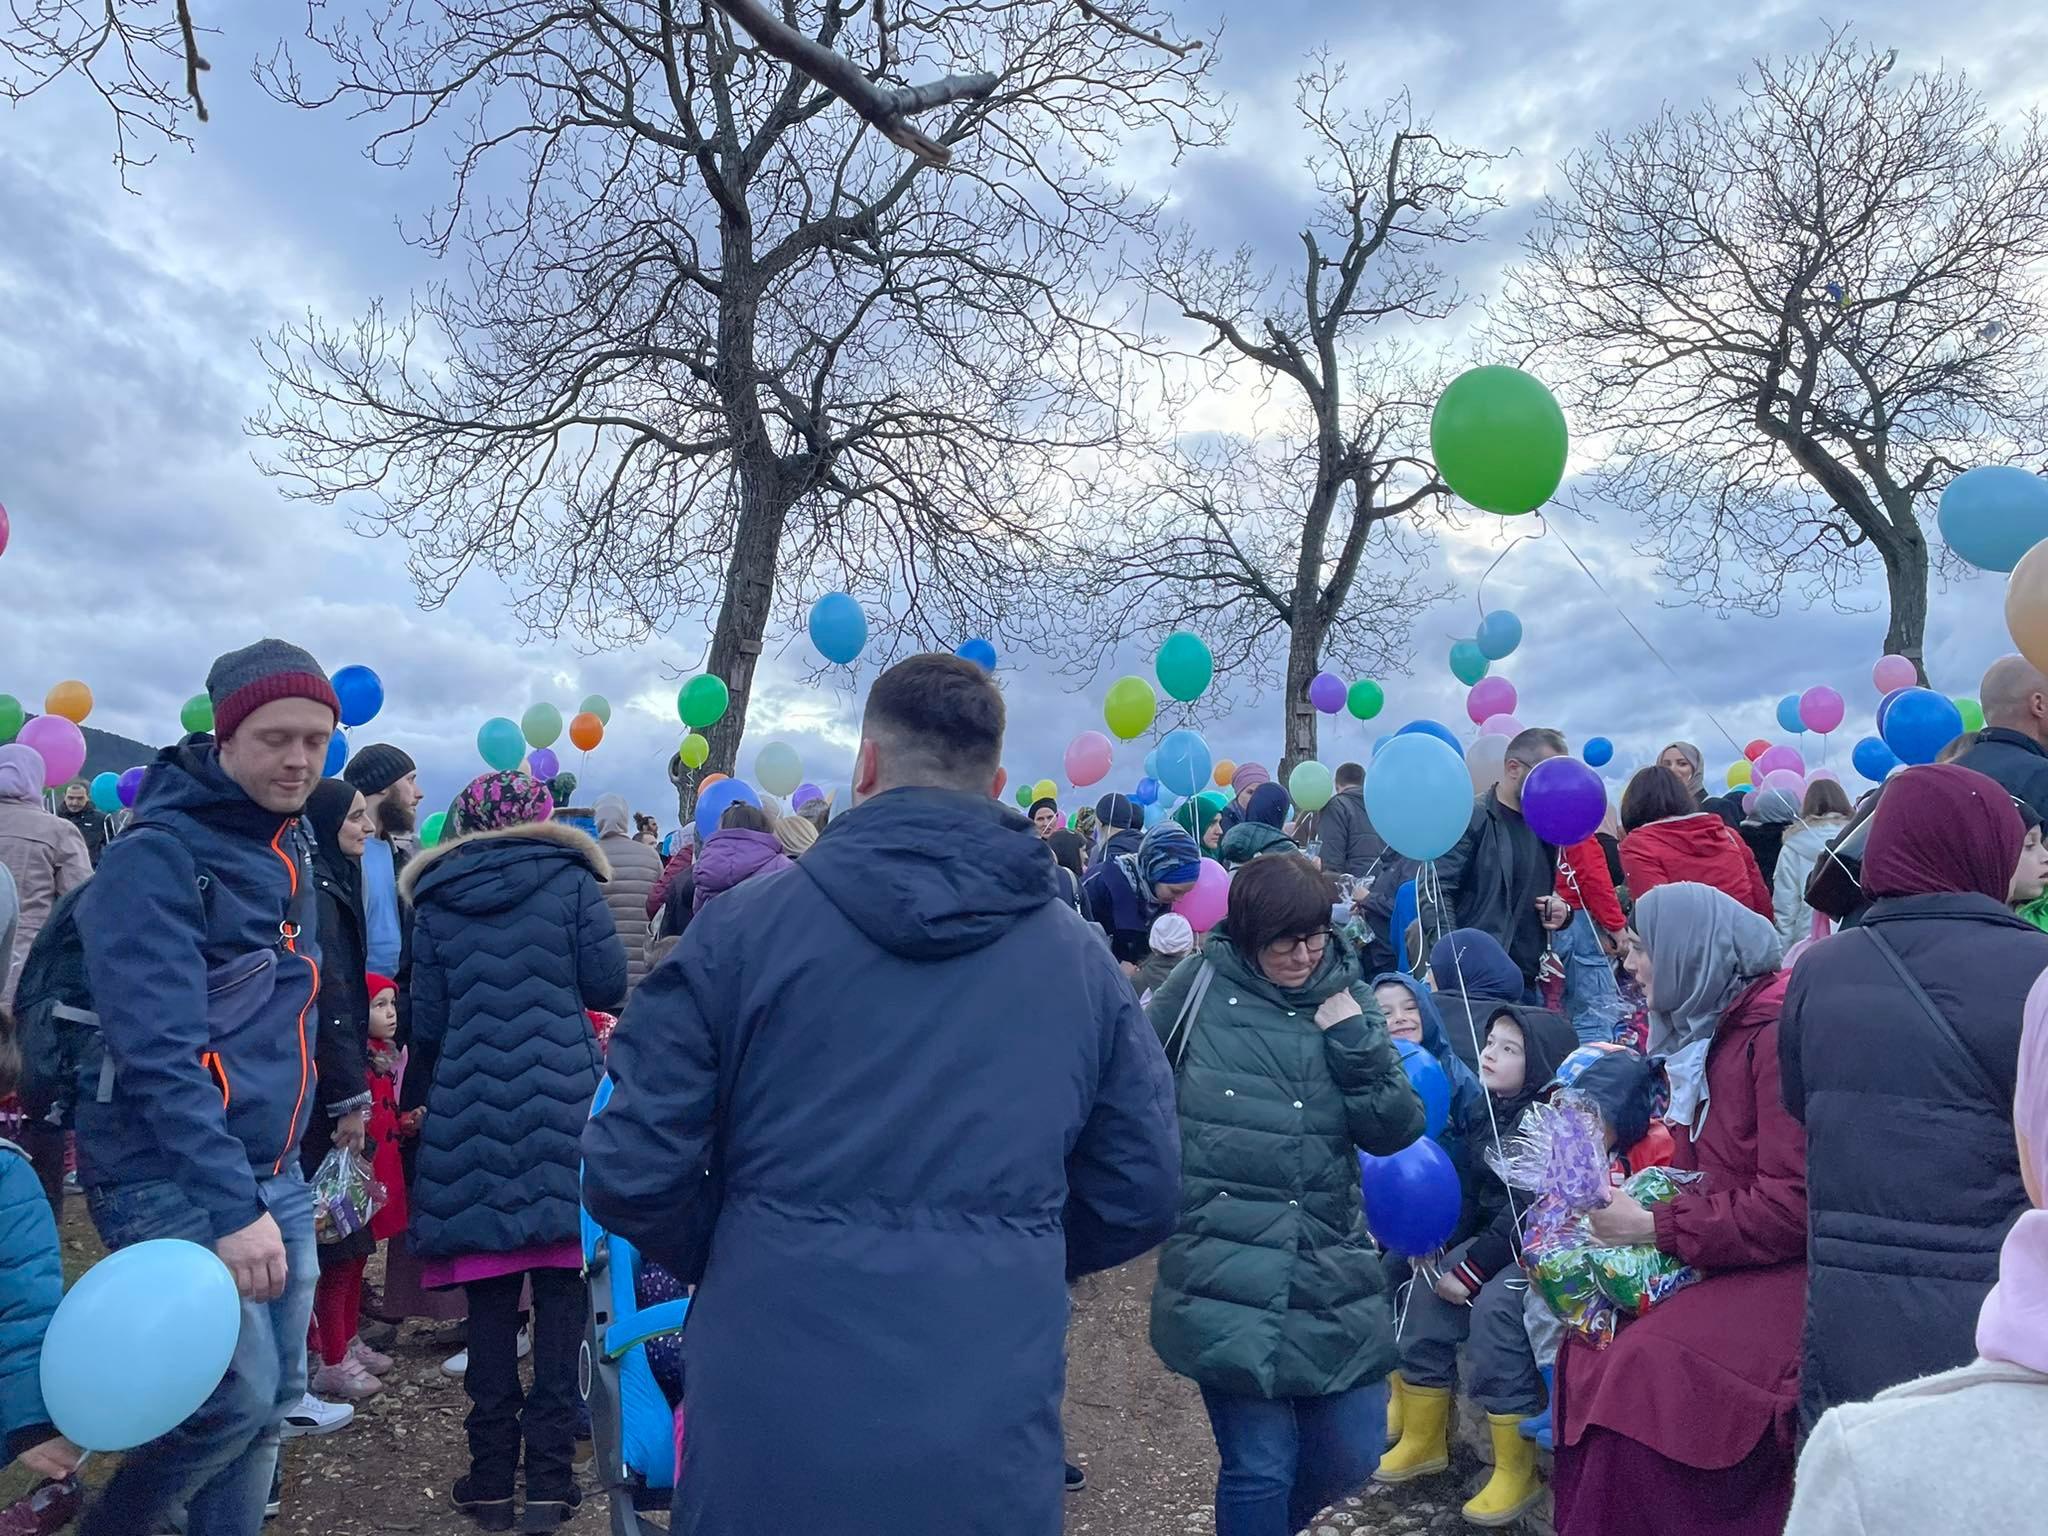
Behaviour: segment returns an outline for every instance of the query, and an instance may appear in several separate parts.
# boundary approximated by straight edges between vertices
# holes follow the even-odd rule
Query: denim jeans
[[[1223,1392],[1204,1386],[1202,1392],[1220,1454],[1215,1517],[1216,1536],[1295,1536],[1325,1508],[1365,1487],[1385,1448],[1388,1389],[1383,1379],[1342,1392],[1318,1397],[1268,1399]]]
[[[175,1525],[195,1536],[259,1536],[277,1459],[280,1425],[305,1391],[308,1331],[318,1270],[310,1192],[300,1172],[288,1162],[286,1173],[257,1181],[261,1199],[283,1234],[287,1266],[285,1289],[277,1299],[266,1303],[241,1302],[241,1330],[226,1376],[202,1406],[171,1433],[125,1454],[115,1475],[89,1507],[79,1527],[81,1536],[143,1536]],[[95,1226],[110,1250],[158,1238],[180,1238],[212,1246],[207,1216],[170,1180],[152,1180],[90,1189],[87,1201]]]
[[[1580,1043],[1612,1043],[1626,1009],[1619,992],[1611,962],[1601,944],[1589,913],[1576,909],[1569,925],[1555,934],[1552,944],[1565,968],[1564,1008]]]

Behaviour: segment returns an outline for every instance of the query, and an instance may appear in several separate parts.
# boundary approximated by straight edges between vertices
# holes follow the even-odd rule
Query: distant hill
[[[80,727],[87,746],[87,756],[78,776],[89,783],[100,772],[120,773],[132,767],[147,765],[156,758],[159,748],[117,734],[86,725]]]

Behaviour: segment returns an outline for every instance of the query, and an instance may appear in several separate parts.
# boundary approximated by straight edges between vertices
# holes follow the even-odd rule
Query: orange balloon
[[[94,700],[90,689],[82,681],[68,680],[54,685],[47,693],[44,712],[65,718],[77,723],[83,723],[91,712]]]
[[[1000,799],[1008,782],[1007,769],[999,767],[998,773],[993,788],[993,797]]]
[[[604,722],[594,713],[585,712],[575,716],[570,723],[568,730],[569,737],[573,745],[585,752],[595,749],[604,737]]]
[[[697,788],[699,794],[713,785],[727,778],[726,774],[715,771],[705,775],[699,781]]]
[[[2019,561],[2011,572],[2005,602],[2005,616],[2010,634],[2019,651],[2036,669],[2048,669],[2048,544],[2036,544]]]
[[[1214,783],[1220,787],[1229,787],[1236,770],[1236,765],[1230,759],[1218,760],[1215,765],[1213,775]]]

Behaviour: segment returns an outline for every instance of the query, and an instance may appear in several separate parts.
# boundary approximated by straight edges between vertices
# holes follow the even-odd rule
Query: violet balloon
[[[549,747],[540,747],[534,749],[528,756],[528,769],[531,777],[544,783],[553,780],[560,772],[558,755]]]
[[[1802,756],[1796,749],[1782,744],[1771,747],[1753,761],[1754,782],[1761,784],[1773,771],[1788,770],[1804,778],[1805,764]]]
[[[141,765],[128,769],[119,776],[117,794],[122,807],[132,807],[138,795],[147,769]]]
[[[1344,708],[1348,691],[1342,680],[1332,673],[1325,671],[1317,674],[1308,687],[1308,699],[1318,711],[1325,714],[1334,714]]]
[[[1887,654],[1873,667],[1872,681],[1881,695],[1889,694],[1901,689],[1913,686],[1918,682],[1917,669],[1909,658],[1896,654]]]
[[[1521,732],[1523,728],[1518,719],[1511,714],[1502,713],[1489,716],[1480,726],[1482,735],[1501,735],[1510,739]]]
[[[77,776],[86,756],[86,744],[78,725],[63,716],[46,714],[30,720],[20,728],[15,741],[36,751],[45,763],[45,786],[51,788],[62,786]]]
[[[1838,692],[1830,687],[1822,685],[1809,688],[1800,696],[1798,710],[1800,720],[1806,729],[1823,734],[1830,733],[1841,725],[1846,713],[1844,700]]]
[[[1597,772],[1574,756],[1560,756],[1538,763],[1523,780],[1520,809],[1529,828],[1545,841],[1559,847],[1569,847],[1593,835],[1605,817],[1608,806],[1605,785]]]
[[[1091,786],[1101,781],[1109,773],[1113,759],[1113,745],[1104,733],[1092,730],[1081,733],[1069,743],[1064,755],[1064,768],[1068,782],[1078,788]]]
[[[1467,700],[1467,716],[1477,725],[1496,715],[1512,715],[1518,701],[1516,690],[1507,678],[1495,675],[1483,678],[1470,689]]]
[[[1186,919],[1197,933],[1207,932],[1223,919],[1227,906],[1230,876],[1216,860],[1204,857],[1201,861],[1194,887],[1173,902],[1173,910]]]
[[[798,786],[791,796],[790,805],[793,810],[800,810],[809,803],[825,799],[822,790],[813,783],[806,781]]]

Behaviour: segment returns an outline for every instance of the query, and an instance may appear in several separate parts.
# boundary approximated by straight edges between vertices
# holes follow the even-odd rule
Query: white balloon
[[[1510,739],[1507,735],[1495,733],[1480,736],[1465,750],[1465,764],[1470,774],[1475,794],[1483,795],[1495,787],[1503,775],[1505,755]]]

